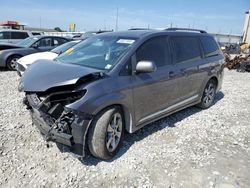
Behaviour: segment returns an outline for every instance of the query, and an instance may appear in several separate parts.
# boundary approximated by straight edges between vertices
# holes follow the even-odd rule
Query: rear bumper
[[[223,68],[221,72],[218,76],[218,84],[216,92],[218,92],[222,89],[222,85],[224,77],[224,70]]]
[[[85,156],[85,141],[87,133],[88,128],[90,124],[91,120],[90,116],[85,115],[80,112],[76,112],[70,109],[65,108],[60,117],[56,121],[49,113],[51,112],[44,112],[44,109],[42,105],[38,105],[34,104],[32,97],[29,97],[24,100],[26,104],[30,110],[31,115],[33,124],[36,126],[44,137],[46,141],[51,141],[65,145],[70,147],[71,151],[76,154],[81,156]]]

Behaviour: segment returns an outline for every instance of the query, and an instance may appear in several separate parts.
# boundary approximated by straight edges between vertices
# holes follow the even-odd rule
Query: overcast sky
[[[169,26],[172,22],[173,26],[184,27],[193,27],[207,30],[210,32],[231,33],[241,34],[243,29],[244,20],[246,11],[250,9],[250,0],[126,0],[122,1],[116,0],[93,0],[89,1],[79,0],[64,1],[60,0],[16,0],[14,1],[0,0],[0,21],[10,20],[19,21],[26,24],[31,27],[40,27],[40,22],[42,27],[47,28],[61,27],[63,29],[67,30],[71,22],[77,25],[77,30],[82,30],[115,29],[116,15],[116,10],[119,6],[119,30],[123,30],[134,27],[164,28]]]

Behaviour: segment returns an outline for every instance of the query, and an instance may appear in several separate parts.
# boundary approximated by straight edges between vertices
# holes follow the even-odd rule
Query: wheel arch
[[[10,58],[14,56],[24,57],[23,56],[23,55],[16,53],[11,53],[7,55],[6,55],[4,60],[5,64],[6,67],[7,65],[7,63]]]
[[[216,91],[218,91],[219,81],[218,77],[216,75],[212,75],[205,80],[204,81],[200,89],[200,93],[199,96],[200,94],[199,98],[199,102],[200,102],[205,88],[207,84],[210,80],[214,80],[215,81],[217,85],[216,86]]]
[[[211,80],[215,81],[216,85],[216,89],[217,89],[219,81],[217,77],[216,76],[212,76],[208,81],[209,82]]]
[[[95,112],[94,116],[95,116],[104,111],[110,108],[115,107],[119,107],[121,110],[123,114],[122,114],[124,118],[125,124],[125,131],[130,132],[132,131],[130,130],[132,125],[132,115],[129,110],[124,104],[118,103],[112,103],[114,104],[109,104],[105,106],[104,106],[97,111]]]
[[[88,142],[89,132],[93,122],[94,117],[106,110],[113,107],[119,107],[121,110],[123,114],[122,114],[124,118],[125,124],[124,130],[127,132],[130,132],[130,128],[132,127],[132,117],[129,112],[124,105],[117,103],[113,103],[115,104],[110,104],[102,107],[100,110],[96,111],[93,118],[89,124],[85,133],[85,136],[83,142],[83,152],[86,148],[87,149],[89,150],[87,142]]]

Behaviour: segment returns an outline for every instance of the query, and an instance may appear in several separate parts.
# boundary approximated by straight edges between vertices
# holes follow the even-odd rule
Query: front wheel
[[[17,55],[12,55],[14,56],[9,57],[7,60],[6,64],[8,69],[11,70],[16,70],[17,66],[17,62],[19,58],[20,60],[21,56]]]
[[[217,86],[215,81],[213,80],[209,80],[204,90],[201,101],[198,105],[198,107],[203,108],[201,109],[206,109],[212,106],[212,104],[213,104],[216,92],[216,88]]]
[[[91,125],[88,135],[88,146],[90,151],[92,155],[98,158],[105,160],[111,159],[118,151],[121,147],[124,135],[124,119],[122,111],[119,107],[113,107],[105,110],[100,113],[100,114],[96,116]]]

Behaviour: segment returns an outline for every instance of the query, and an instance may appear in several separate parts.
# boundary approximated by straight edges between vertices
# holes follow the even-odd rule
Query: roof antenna
[[[116,31],[118,31],[118,18],[119,8],[117,7],[116,22]]]

